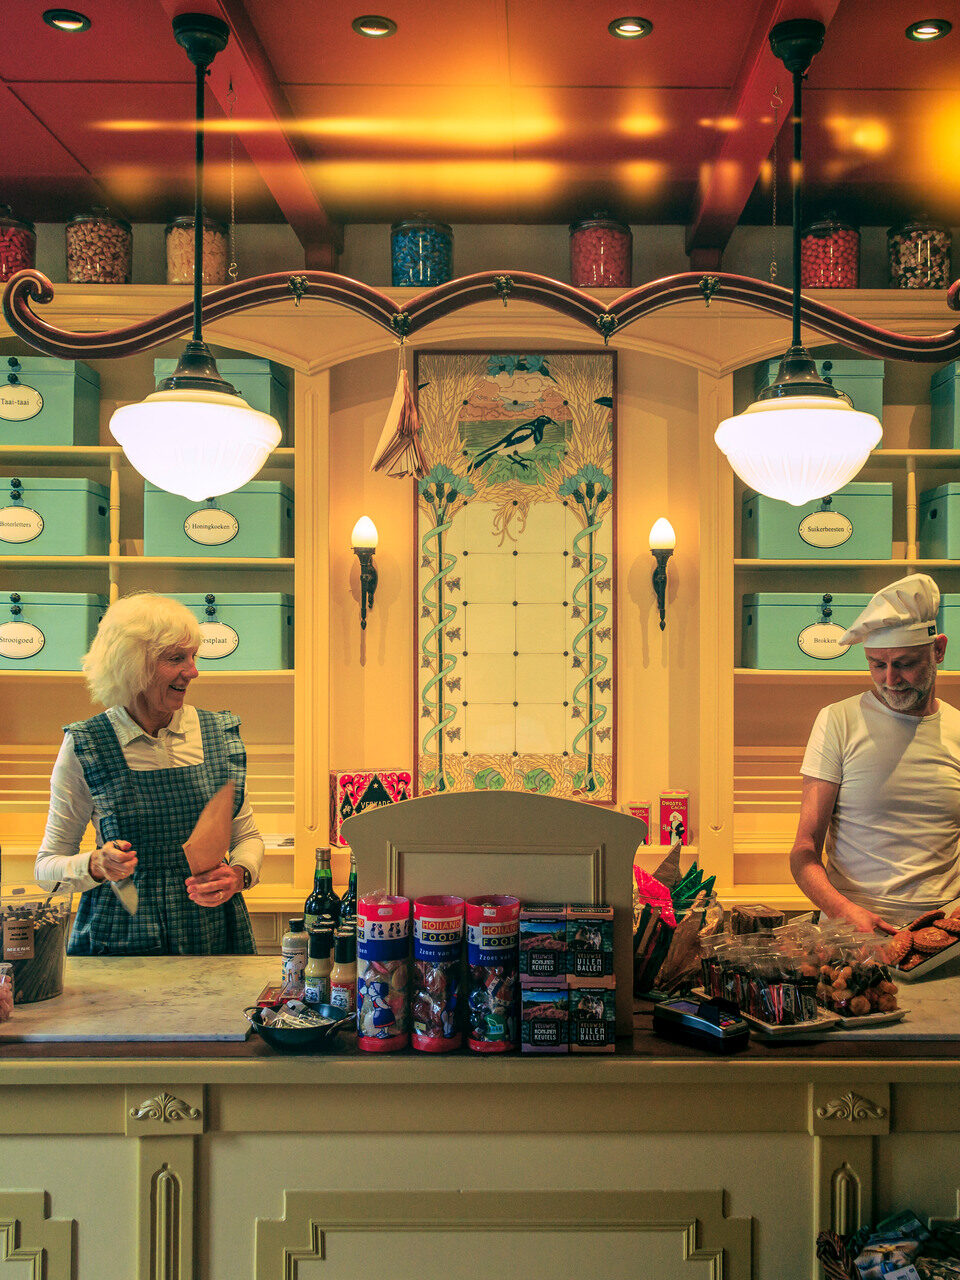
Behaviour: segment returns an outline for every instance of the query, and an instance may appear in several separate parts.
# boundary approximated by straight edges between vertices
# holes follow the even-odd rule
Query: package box
[[[938,620],[938,630],[947,635],[951,642],[948,644],[943,663],[943,670],[960,670],[960,619],[960,593],[945,593],[941,598]]]
[[[567,989],[526,987],[521,990],[521,1052],[526,1053],[568,1053],[570,1048],[568,1034],[569,1002]]]
[[[960,484],[949,483],[921,493],[918,506],[918,532],[919,552],[921,557],[933,559],[960,559]]]
[[[932,376],[930,384],[931,426],[931,447],[935,449],[955,449],[960,447],[960,399],[957,394],[957,381],[960,374],[960,361],[953,361]]]
[[[0,670],[80,670],[82,657],[89,648],[108,602],[104,596],[81,593],[49,593],[0,590]]]
[[[147,482],[144,489],[144,555],[156,556],[201,557],[285,557],[292,554],[294,529],[294,496],[288,485],[272,481],[252,481],[235,492],[199,503],[165,491]]]
[[[613,907],[605,904],[598,905],[573,903],[566,906],[566,951],[565,974],[568,986],[595,987],[612,986],[614,982],[613,953]]]
[[[109,550],[109,493],[104,485],[82,478],[17,476],[0,480],[0,554],[7,556],[28,555],[75,556],[106,556]]]
[[[649,802],[632,801],[624,803],[621,807],[622,811],[645,823],[646,827],[646,834],[640,843],[646,845],[651,844],[651,806]]]
[[[661,844],[671,845],[678,837],[683,847],[689,843],[689,792],[681,790],[661,792],[659,798],[659,823]]]
[[[383,806],[411,798],[412,778],[410,771],[392,769],[377,770],[354,770],[330,773],[330,842],[338,848],[348,848],[347,842],[342,839],[342,824],[349,818],[370,808]]]
[[[79,362],[50,357],[10,356],[0,360],[0,443],[32,446],[95,446],[99,444],[100,381],[98,372]]]
[[[868,594],[809,591],[802,593],[753,593],[744,595],[742,602],[741,654],[743,667],[767,670],[864,670],[862,646],[843,646],[840,640],[846,629],[852,624],[871,598]]]
[[[856,482],[799,507],[749,491],[743,494],[741,521],[741,553],[744,558],[782,559],[891,559],[893,543],[893,487],[891,482]]]
[[[221,375],[251,407],[275,418],[280,426],[282,434],[281,444],[286,443],[289,393],[288,389],[289,375],[285,368],[266,359],[257,357],[217,358],[217,366]],[[157,382],[172,375],[176,367],[177,360],[167,358],[154,360],[154,375]]]
[[[566,909],[563,903],[529,903],[521,906],[519,933],[519,954],[521,985],[566,987]]]
[[[616,997],[614,988],[571,987],[569,991],[569,1009],[568,1036],[571,1053],[614,1053],[616,1043]]]
[[[850,359],[815,359],[816,368],[818,375],[849,397],[855,409],[872,415],[882,422],[883,400],[884,361],[870,358]],[[754,388],[755,394],[776,380],[780,364],[779,357],[763,362],[754,368]]]
[[[200,624],[201,644],[197,656],[198,667],[202,670],[224,669],[235,670],[273,670],[289,668],[293,666],[294,609],[292,596],[280,593],[248,593],[226,594],[197,592],[170,596],[190,608]]]

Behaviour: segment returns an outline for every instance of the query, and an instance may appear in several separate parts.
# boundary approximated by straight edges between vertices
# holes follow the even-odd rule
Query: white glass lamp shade
[[[109,428],[130,462],[144,478],[163,490],[197,501],[230,493],[247,483],[258,473],[281,438],[281,430],[275,418],[252,408],[238,396],[203,390],[154,391],[141,402],[121,407],[112,416]]]
[[[378,532],[372,520],[364,515],[359,518],[353,529],[351,537],[351,546],[356,549],[369,549],[375,551],[378,543]]]
[[[676,535],[670,522],[665,517],[660,517],[655,522],[650,531],[649,544],[651,551],[660,550],[673,551],[676,545]]]
[[[832,493],[845,485],[858,473],[883,435],[880,423],[874,416],[856,410],[844,399],[799,395],[754,402],[744,412],[721,421],[714,436],[717,444],[738,476],[758,493],[799,506]]]

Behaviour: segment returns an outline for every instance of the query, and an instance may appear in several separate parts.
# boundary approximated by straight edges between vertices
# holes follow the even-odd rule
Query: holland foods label
[[[853,522],[839,511],[828,510],[811,513],[802,519],[798,528],[799,535],[804,542],[814,547],[825,549],[837,547],[848,541],[853,532]]]
[[[43,396],[35,389],[21,383],[7,383],[0,386],[0,419],[11,421],[24,421],[39,415],[43,406]]]
[[[225,658],[231,654],[237,649],[239,642],[239,635],[233,628],[221,622],[200,622],[201,641],[197,656],[203,659],[214,660]]]
[[[44,633],[31,622],[0,622],[0,658],[31,658],[43,648],[45,641]]]
[[[839,657],[847,651],[850,646],[840,643],[846,629],[833,623],[821,622],[806,627],[798,634],[797,643],[803,653],[816,659],[828,661]]]
[[[205,507],[194,511],[184,521],[184,532],[188,538],[198,544],[210,546],[223,545],[235,538],[239,530],[239,523],[236,517],[229,512],[218,508]]]
[[[44,524],[42,516],[33,509],[17,504],[11,504],[0,508],[0,541],[12,544],[27,543],[37,538],[43,532]]]

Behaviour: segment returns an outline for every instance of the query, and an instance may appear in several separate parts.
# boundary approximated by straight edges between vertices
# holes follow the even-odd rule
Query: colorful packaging
[[[342,824],[349,818],[375,807],[381,807],[409,799],[412,793],[412,776],[409,771],[384,769],[330,772],[330,845],[340,848],[348,847],[342,836]]]
[[[569,987],[607,987],[615,984],[613,964],[613,907],[605,904],[594,905],[574,903],[566,906],[565,980]]]
[[[660,843],[668,845],[679,837],[681,845],[687,845],[689,841],[688,806],[689,802],[689,792],[684,790],[660,792],[659,800]]]
[[[463,899],[452,895],[434,895],[416,899],[414,903],[414,970],[411,1006],[413,1025],[412,1043],[414,1048],[428,1052],[444,1052],[459,1048],[462,1036],[457,1026],[457,1008],[460,979],[465,905]]]
[[[566,985],[565,967],[566,957],[566,909],[563,903],[528,903],[521,908],[519,922],[519,966],[521,985],[561,987]]]
[[[390,1051],[405,1048],[409,1041],[407,991],[410,938],[410,904],[408,899],[379,891],[359,898],[357,914],[357,1004],[358,1048],[369,1051]]]
[[[556,1054],[569,1052],[568,1028],[569,1010],[569,998],[567,989],[526,987],[521,990],[521,1052],[526,1053],[547,1053]]]
[[[623,804],[622,811],[644,822],[647,827],[647,833],[645,838],[641,843],[645,845],[651,845],[651,806],[649,802],[634,801]]]
[[[569,1044],[571,1053],[611,1053],[615,1052],[616,1032],[615,988],[580,988],[569,989]]]
[[[468,1046],[472,1050],[485,1053],[506,1051],[517,1047],[517,1001],[519,900],[513,896],[490,896],[468,899],[466,903],[467,951],[469,982],[468,1008],[469,1012]]]

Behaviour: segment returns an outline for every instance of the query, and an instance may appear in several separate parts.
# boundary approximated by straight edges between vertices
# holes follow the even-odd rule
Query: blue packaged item
[[[408,1044],[408,968],[410,941],[410,904],[407,898],[379,891],[359,898],[357,908],[357,1024],[359,1049],[373,1052],[394,1051]]]
[[[80,478],[16,476],[0,480],[0,552],[5,556],[106,556],[109,549],[109,492],[103,484]]]
[[[393,224],[391,234],[392,286],[397,287],[427,287],[443,283],[450,279],[452,267],[452,231],[449,225],[414,219]]]
[[[0,670],[80,671],[83,656],[89,648],[108,602],[104,596],[82,593],[56,593],[0,590]]]

